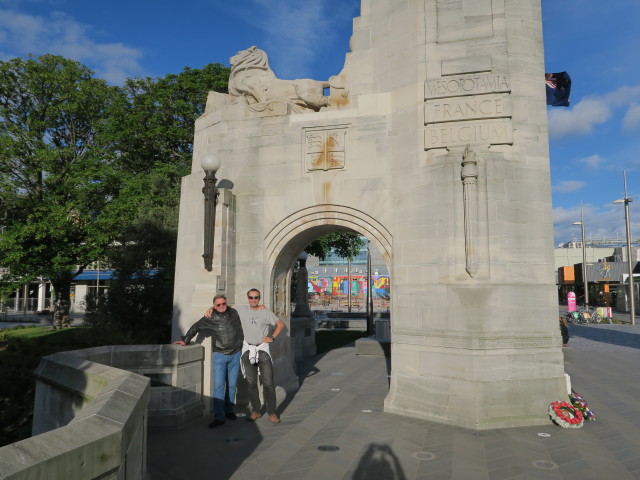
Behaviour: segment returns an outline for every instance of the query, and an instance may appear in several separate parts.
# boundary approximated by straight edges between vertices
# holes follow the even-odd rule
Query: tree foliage
[[[106,134],[118,148],[122,165],[132,174],[149,172],[158,165],[177,165],[183,169],[183,174],[188,173],[193,149],[193,133],[195,120],[204,113],[208,91],[226,92],[229,73],[229,69],[220,64],[209,64],[200,69],[185,68],[180,74],[170,74],[162,78],[136,78],[128,80],[123,88],[124,96],[119,103],[115,104],[110,113],[111,117]]]
[[[324,260],[328,254],[332,252],[339,257],[352,259],[356,257],[361,249],[365,244],[360,235],[354,232],[335,232],[323,236],[315,240],[305,248],[305,252]]]
[[[221,92],[226,91],[229,69],[219,64],[210,64],[199,70],[186,68],[179,74],[157,79],[143,78],[129,79],[123,89],[124,95],[110,110],[110,121],[104,135],[118,151],[119,164],[124,174],[118,198],[109,207],[113,218],[127,219],[126,226],[107,252],[116,277],[111,283],[106,297],[92,320],[102,327],[129,330],[133,337],[139,336],[139,341],[154,342],[166,341],[173,307],[173,277],[175,265],[180,187],[180,178],[190,172],[193,147],[193,131],[195,120],[204,113],[208,93],[211,89]]]
[[[142,267],[152,263],[173,274],[180,178],[188,172],[191,161],[194,120],[204,112],[208,90],[225,90],[229,69],[213,63],[199,70],[186,68],[182,73],[158,79],[143,78],[129,79],[124,87],[113,87],[92,76],[92,72],[79,63],[57,56],[45,55],[37,58],[15,59],[0,63],[0,223],[5,227],[0,239],[0,264],[24,280],[40,277],[51,279],[58,302],[68,302],[72,278],[90,263],[107,255],[123,265],[115,265],[120,279],[130,283],[133,275],[140,282]],[[132,274],[132,252],[137,252],[138,274]],[[163,251],[149,244],[153,240]],[[131,249],[132,244],[146,247]]]
[[[100,255],[112,237],[103,213],[112,200],[117,183],[114,173],[115,157],[97,139],[97,132],[107,120],[106,110],[119,96],[118,89],[92,77],[92,72],[79,63],[58,56],[44,55],[38,58],[14,59],[0,63],[0,193],[1,221],[6,229],[0,237],[0,264],[26,279],[41,277],[50,278],[59,301],[68,301],[71,281],[77,268],[81,269]]]

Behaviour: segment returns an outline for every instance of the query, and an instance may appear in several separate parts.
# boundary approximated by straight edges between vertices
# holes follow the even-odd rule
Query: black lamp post
[[[586,261],[586,253],[585,236],[584,219],[582,203],[581,201],[581,222],[573,222],[573,225],[581,225],[582,245],[582,255],[583,259],[582,266],[582,270],[584,290],[584,301],[585,307],[589,305],[588,276],[588,267]]]
[[[367,239],[367,335],[371,335],[374,333],[373,310],[373,302],[372,281],[371,262],[370,245],[370,241],[371,240]]]
[[[215,229],[215,215],[218,193],[216,186],[217,180],[215,174],[219,170],[221,163],[220,159],[215,155],[210,153],[201,158],[201,165],[206,174],[204,178],[204,186],[202,190],[205,198],[204,223],[204,252],[202,256],[204,260],[204,266],[207,271],[212,271],[213,250]]]
[[[625,218],[627,242],[627,253],[628,269],[629,281],[630,303],[629,302],[630,310],[630,323],[634,326],[636,322],[635,315],[635,290],[633,274],[633,262],[631,245],[632,239],[630,229],[629,202],[630,203],[634,200],[628,196],[627,193],[626,170],[624,173],[624,190],[625,194],[624,198],[611,202],[614,204],[624,204],[625,208]]]

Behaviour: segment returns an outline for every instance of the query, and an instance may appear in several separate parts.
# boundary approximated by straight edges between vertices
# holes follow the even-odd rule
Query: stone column
[[[306,265],[307,254],[303,251],[298,258],[299,266],[297,271],[296,296],[296,305],[292,314],[291,327],[291,337],[293,342],[295,357],[296,361],[315,355],[318,352],[315,344],[315,320],[309,306],[308,299],[308,273]]]
[[[422,111],[412,118],[421,123],[423,155],[414,157],[402,135],[393,145],[393,176],[398,197],[394,235],[392,353],[390,391],[385,401],[385,411],[479,429],[548,423],[548,405],[566,396],[553,269],[553,242],[540,0],[427,0],[406,7],[414,13],[405,19],[405,29],[415,27],[418,16],[423,19],[424,54],[424,91]],[[371,3],[384,11],[383,1]],[[393,34],[403,38],[400,29]]]
[[[41,279],[39,283],[38,291],[37,310],[38,311],[42,311],[45,309],[46,289],[46,285],[47,285],[45,281]]]

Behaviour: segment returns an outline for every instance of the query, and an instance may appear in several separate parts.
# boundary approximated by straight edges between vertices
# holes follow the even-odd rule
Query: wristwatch
[[[273,342],[275,339],[275,337],[271,335],[269,335],[268,338],[270,338]]]

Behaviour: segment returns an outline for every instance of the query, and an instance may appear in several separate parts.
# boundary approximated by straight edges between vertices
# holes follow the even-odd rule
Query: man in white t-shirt
[[[258,388],[258,370],[262,378],[264,401],[269,420],[273,423],[281,423],[276,411],[276,404],[275,385],[273,371],[273,365],[269,349],[269,344],[275,341],[286,325],[274,313],[260,305],[261,293],[256,289],[252,289],[247,292],[249,305],[235,307],[239,314],[244,334],[244,341],[241,359],[242,369],[248,384],[248,391],[253,412],[246,419],[253,422],[262,416],[262,406],[260,400]]]

